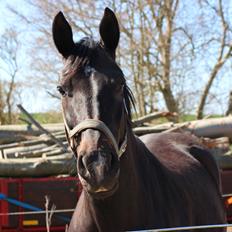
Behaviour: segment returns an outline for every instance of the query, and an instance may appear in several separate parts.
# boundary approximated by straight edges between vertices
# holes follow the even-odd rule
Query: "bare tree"
[[[177,76],[173,69],[175,61],[181,57],[184,52],[188,53],[185,49],[192,49],[186,46],[191,43],[191,37],[188,33],[186,28],[179,26],[176,22],[176,15],[178,10],[179,2],[178,0],[170,1],[160,0],[158,1],[129,1],[120,12],[120,5],[117,11],[122,19],[121,21],[121,25],[123,41],[125,41],[123,48],[124,53],[120,53],[124,60],[123,64],[126,64],[130,74],[133,78],[134,92],[138,103],[139,115],[143,115],[157,109],[157,92],[161,93],[169,111],[174,112],[179,112],[178,103],[173,90],[173,76]],[[182,40],[178,47],[173,48],[173,41],[178,37],[181,32]]]
[[[206,103],[207,98],[209,94],[210,89],[213,83],[213,82],[218,75],[219,72],[222,68],[225,65],[226,61],[230,59],[232,54],[232,48],[231,33],[232,29],[229,24],[226,20],[224,12],[225,8],[223,8],[223,4],[222,0],[218,0],[216,6],[211,4],[206,0],[202,1],[208,6],[209,6],[214,13],[216,17],[218,17],[221,23],[221,26],[219,36],[216,40],[218,43],[218,49],[217,58],[211,69],[210,73],[209,74],[208,80],[203,90],[198,107],[197,108],[197,118],[200,119],[203,117],[204,108]]]
[[[30,53],[37,54],[31,58],[31,73],[39,82],[50,94],[54,96],[52,89],[57,81],[61,64],[54,49],[51,32],[51,24],[56,12],[62,10],[73,28],[74,36],[77,40],[83,36],[90,36],[97,35],[98,25],[105,6],[111,7],[116,13],[120,23],[121,31],[121,43],[119,43],[117,61],[122,67],[135,96],[137,102],[139,116],[144,115],[164,106],[171,112],[183,113],[187,110],[191,112],[195,111],[195,104],[198,99],[202,83],[196,75],[196,70],[201,62],[201,58],[208,59],[204,54],[215,49],[215,40],[221,44],[215,65],[209,70],[209,80],[204,88],[198,108],[198,115],[202,114],[212,83],[230,56],[230,45],[228,36],[231,32],[229,24],[226,19],[222,0],[217,0],[217,8],[206,0],[199,0],[204,7],[199,6],[197,1],[191,2],[191,8],[189,2],[174,0],[144,0],[128,1],[120,0],[86,1],[64,0],[59,1],[45,0],[24,0],[35,14],[28,16],[12,8],[10,9],[29,26],[36,30],[34,36]],[[214,35],[210,34],[214,23],[213,12],[220,20],[221,24]],[[205,28],[199,22],[201,17],[210,25]],[[195,14],[193,22],[188,18],[188,14]],[[194,83],[200,83],[199,86],[193,87]],[[159,102],[164,103],[161,107]],[[92,9],[90,14],[88,9]],[[194,11],[190,12],[192,7]],[[202,57],[198,55],[202,53]]]
[[[104,3],[88,1],[59,1],[59,4],[49,0],[43,1],[35,1],[27,0],[28,4],[39,12],[36,16],[29,19],[19,12],[11,8],[11,10],[26,22],[35,27],[41,32],[41,36],[37,36],[35,46],[33,46],[33,53],[42,49],[47,53],[42,53],[41,57],[36,56],[36,62],[32,60],[35,73],[33,76],[40,75],[40,83],[47,83],[49,78],[50,83],[56,83],[58,76],[58,72],[60,63],[56,60],[56,56],[51,48],[53,48],[51,32],[51,21],[55,14],[60,10],[62,10],[73,27],[78,37],[83,35],[92,36],[96,31],[105,5],[109,6],[115,10],[119,19],[122,32],[121,36],[124,43],[121,43],[118,52],[122,66],[127,70],[128,76],[134,77],[128,81],[133,81],[133,85],[138,105],[139,114],[143,115],[156,109],[155,103],[157,90],[162,93],[168,110],[178,112],[178,105],[175,99],[171,86],[171,46],[173,33],[179,30],[173,27],[176,13],[178,6],[178,0],[172,1],[163,0],[157,1],[129,1],[126,3],[122,1],[104,1]],[[94,9],[91,14],[87,14],[89,8]],[[128,20],[125,24],[125,18]]]
[[[14,13],[21,20],[36,32],[32,34],[31,45],[28,49],[28,55],[35,54],[30,61],[32,67],[28,76],[28,78],[32,83],[36,81],[36,85],[42,87],[53,96],[54,94],[52,90],[57,83],[59,76],[61,66],[61,62],[53,43],[51,29],[52,21],[55,15],[61,10],[63,11],[66,17],[72,26],[74,32],[74,36],[78,38],[82,37],[83,35],[88,36],[93,36],[93,31],[96,27],[94,23],[98,17],[95,15],[99,12],[96,10],[96,5],[94,1],[75,1],[73,0],[69,1],[61,0],[60,2],[49,0],[42,1],[38,0],[25,0],[25,1],[31,9],[31,12],[36,12],[29,17],[19,10],[9,6],[10,11]],[[91,14],[87,13],[89,8],[93,9]]]
[[[19,49],[18,33],[13,28],[9,28],[11,29],[6,30],[4,34],[1,36],[0,41],[0,54],[1,64],[0,68],[4,73],[7,78],[6,80],[1,83],[1,110],[4,111],[4,108],[7,114],[6,121],[7,123],[11,124],[13,120],[12,110],[14,105],[13,98],[15,97],[16,89],[16,77],[19,70],[17,56]],[[2,123],[4,122],[3,120]]]

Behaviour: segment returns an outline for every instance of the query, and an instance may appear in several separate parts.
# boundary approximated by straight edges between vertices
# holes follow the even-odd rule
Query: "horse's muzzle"
[[[109,151],[97,150],[98,151],[93,151],[89,153],[80,152],[78,155],[77,164],[77,169],[84,189],[89,193],[96,197],[101,196],[107,196],[116,191],[118,185],[119,167],[119,160],[117,154]]]

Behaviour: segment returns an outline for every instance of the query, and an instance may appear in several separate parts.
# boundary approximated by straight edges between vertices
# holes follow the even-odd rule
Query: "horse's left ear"
[[[75,44],[73,40],[73,35],[71,27],[65,18],[62,12],[60,12],[55,16],[52,27],[53,39],[57,49],[61,53],[63,57],[67,58],[71,53],[71,52],[75,46]]]
[[[115,58],[115,52],[118,45],[120,34],[118,21],[113,11],[108,8],[105,8],[104,14],[99,27],[99,30],[101,38],[104,44],[104,46],[107,51],[112,57],[114,60]]]

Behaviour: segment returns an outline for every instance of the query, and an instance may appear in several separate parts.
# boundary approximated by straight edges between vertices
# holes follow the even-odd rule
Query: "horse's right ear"
[[[75,44],[73,40],[73,36],[71,27],[65,18],[62,12],[60,12],[55,16],[52,27],[53,39],[57,49],[62,55],[65,58],[70,55],[73,48],[74,48]]]
[[[107,52],[111,55],[114,60],[115,58],[115,51],[118,45],[120,36],[120,33],[118,21],[113,11],[110,9],[106,7],[104,13],[103,17],[100,23],[99,30],[101,38],[102,41]]]

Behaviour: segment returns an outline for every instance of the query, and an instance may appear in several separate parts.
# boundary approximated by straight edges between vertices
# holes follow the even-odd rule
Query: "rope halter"
[[[74,149],[74,137],[77,136],[83,131],[87,129],[94,129],[99,131],[103,133],[109,140],[113,146],[119,158],[120,158],[125,151],[127,146],[127,131],[125,134],[124,139],[120,147],[119,146],[114,136],[110,130],[103,121],[102,121],[95,119],[87,119],[81,122],[72,129],[69,128],[65,119],[65,117],[62,118],[64,118],[64,122],[67,133],[67,136],[70,142],[70,146],[73,151]]]

